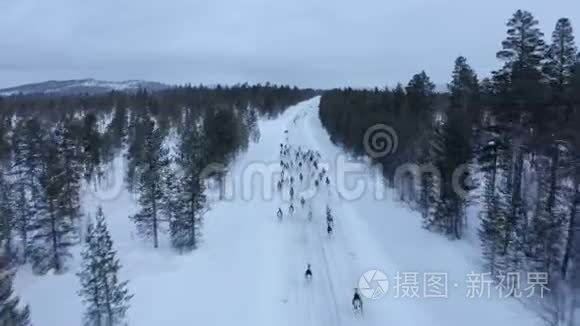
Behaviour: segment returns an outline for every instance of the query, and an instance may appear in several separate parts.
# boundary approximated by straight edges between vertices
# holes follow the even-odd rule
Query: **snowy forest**
[[[258,117],[273,118],[288,106],[313,96],[313,91],[274,85],[256,86],[241,85],[232,87],[180,87],[161,92],[149,93],[143,90],[133,94],[118,92],[95,96],[57,96],[31,95],[0,98],[0,279],[0,326],[29,325],[29,307],[22,307],[14,295],[11,281],[14,268],[30,263],[35,274],[67,273],[72,248],[82,244],[82,269],[78,274],[82,287],[78,293],[87,304],[86,315],[87,325],[118,325],[122,322],[131,298],[125,282],[116,278],[120,266],[101,208],[95,217],[82,217],[81,188],[98,186],[116,156],[126,156],[125,183],[129,191],[137,196],[139,207],[138,213],[128,217],[134,222],[140,236],[148,241],[152,248],[158,248],[161,230],[168,230],[172,246],[179,254],[195,250],[200,241],[204,212],[208,207],[201,178],[207,164],[218,163],[225,167],[252,142],[261,138],[256,125]],[[168,145],[170,137],[175,148]],[[217,177],[208,173],[207,178]]]
[[[324,138],[351,157],[380,169],[382,182],[393,194],[398,210],[382,210],[362,200],[362,205],[376,217],[387,217],[407,209],[421,217],[417,233],[400,236],[414,239],[440,238],[444,244],[429,239],[410,249],[428,254],[399,260],[394,266],[426,268],[413,260],[437,261],[431,250],[462,248],[464,240],[473,235],[477,241],[476,257],[455,259],[463,267],[476,260],[497,284],[514,273],[546,273],[548,294],[519,300],[547,326],[575,326],[580,305],[580,59],[571,22],[566,17],[558,20],[552,33],[545,37],[532,13],[520,9],[508,19],[506,38],[498,44],[497,60],[503,67],[495,71],[476,72],[463,55],[457,58],[445,92],[438,92],[427,71],[420,71],[405,84],[381,88],[343,88],[316,90],[270,84],[219,86],[173,86],[162,90],[114,91],[101,94],[16,94],[0,97],[0,326],[30,326],[36,307],[25,303],[16,291],[15,276],[24,269],[34,277],[60,281],[59,276],[74,275],[76,296],[82,307],[83,326],[141,325],[127,322],[132,303],[138,299],[142,307],[147,306],[122,272],[125,267],[165,272],[196,255],[204,245],[207,213],[213,210],[209,184],[218,184],[221,199],[224,177],[246,152],[265,138],[269,140],[244,163],[269,159],[270,152],[286,170],[318,169],[323,159],[333,159]],[[348,229],[345,225],[358,226],[352,206],[337,199],[330,170],[322,170],[316,189],[327,189],[323,202],[301,200],[283,219],[288,203],[240,201],[219,208],[222,215],[246,214],[223,229],[223,241],[202,255],[205,266],[190,264],[205,277],[218,274],[246,290],[239,298],[255,290],[259,310],[265,302],[290,314],[278,316],[290,319],[305,305],[316,305],[308,314],[312,325],[321,321],[312,315],[321,314],[337,324],[353,316],[337,312],[344,304],[335,297],[351,297],[353,275],[360,276],[361,267],[379,266],[385,250],[358,233],[379,228],[373,226]],[[490,314],[500,307],[473,302],[438,314],[424,303],[413,303],[405,310],[407,325],[461,325],[472,318],[475,326],[487,325],[487,318],[506,321]],[[94,214],[87,214],[84,190],[101,188],[109,173],[121,165],[123,190],[131,195],[137,207],[136,213],[122,206],[98,206]],[[118,224],[107,211],[130,222],[135,232],[123,230],[131,241],[145,243],[148,251],[161,252],[166,241],[174,256],[151,268],[148,259],[129,254],[121,260],[111,223]],[[393,129],[397,143],[386,156],[371,156],[364,141],[367,132],[379,123]],[[309,286],[320,291],[300,304],[301,286],[295,279],[270,291],[291,293],[268,296],[272,284],[292,273],[301,276],[303,265],[307,267]],[[201,300],[182,309],[189,313],[191,306],[221,319],[229,316]],[[365,298],[365,318],[389,325]],[[467,306],[485,316],[448,317]],[[425,310],[439,317],[430,324],[415,323]],[[247,325],[260,325],[240,306]],[[333,221],[318,229],[317,215]],[[282,120],[269,126],[267,135],[258,124]],[[189,323],[213,324],[190,315]],[[227,264],[218,266],[217,259],[226,251]],[[287,191],[283,173],[277,190]],[[401,166],[417,167],[401,175]],[[338,285],[350,292],[335,295]],[[385,313],[398,319],[397,308]],[[171,293],[176,302],[187,297]],[[326,307],[315,300],[334,301]],[[315,283],[325,276],[328,286]],[[403,245],[398,257],[408,256]],[[159,280],[144,277],[142,284]],[[294,175],[290,194],[294,198]],[[308,209],[308,218],[298,221]],[[251,274],[257,282],[244,279]],[[294,143],[289,134],[302,141]]]
[[[378,123],[389,125],[396,131],[399,141],[397,151],[374,161],[381,164],[383,175],[392,188],[397,189],[398,199],[406,202],[421,214],[425,228],[453,240],[463,239],[466,230],[471,206],[476,208],[478,233],[484,261],[488,270],[496,279],[511,272],[548,272],[552,301],[545,316],[548,325],[558,325],[577,303],[570,291],[580,290],[580,224],[578,213],[580,201],[580,60],[570,21],[565,18],[558,20],[548,42],[538,27],[538,22],[530,12],[519,10],[508,20],[506,37],[497,53],[497,59],[504,63],[502,68],[481,79],[468,63],[467,57],[457,57],[446,94],[435,94],[435,85],[424,71],[413,76],[406,86],[399,84],[394,88],[368,90],[340,89],[324,92],[320,106],[320,119],[334,142],[343,146],[356,155],[366,155],[362,138],[368,128]],[[397,167],[410,162],[422,166],[434,166],[440,174],[422,173],[414,183],[410,173],[397,179]],[[455,191],[453,174],[460,166],[468,166],[463,170],[462,193]]]

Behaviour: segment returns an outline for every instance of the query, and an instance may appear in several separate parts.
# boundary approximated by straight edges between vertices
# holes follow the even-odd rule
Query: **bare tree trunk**
[[[575,190],[570,209],[570,214],[569,219],[567,236],[566,243],[564,250],[564,254],[561,269],[562,279],[567,279],[567,274],[570,268],[570,262],[575,258],[574,253],[577,230],[580,226],[577,225],[577,221],[578,205],[580,205],[580,188],[578,185],[579,178],[578,175],[574,183]]]

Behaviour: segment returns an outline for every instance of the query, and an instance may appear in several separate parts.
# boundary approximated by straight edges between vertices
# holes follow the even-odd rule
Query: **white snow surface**
[[[318,106],[320,98],[316,97],[292,107],[276,119],[259,121],[262,138],[249,147],[232,166],[229,193],[224,201],[212,200],[211,209],[205,215],[203,243],[194,253],[182,255],[173,252],[165,239],[160,249],[156,250],[138,237],[128,216],[136,212],[136,200],[121,187],[113,185],[118,194],[110,197],[110,189],[86,193],[83,209],[87,215],[94,215],[97,205],[102,205],[122,263],[121,278],[129,280],[129,288],[134,295],[128,318],[131,326],[185,325],[223,325],[274,326],[293,325],[339,326],[355,325],[438,326],[523,326],[538,325],[538,320],[518,302],[512,299],[493,298],[467,299],[466,275],[471,271],[480,272],[479,249],[469,242],[448,240],[421,228],[419,215],[388,198],[376,201],[370,188],[354,200],[342,199],[334,185],[337,158],[344,152],[332,144],[318,117]],[[332,178],[330,190],[324,185],[310,201],[314,214],[312,222],[307,220],[305,210],[296,202],[297,211],[279,223],[275,215],[279,206],[287,213],[288,203],[277,196],[268,199],[271,188],[263,189],[255,182],[246,182],[248,171],[261,166],[266,171],[279,164],[279,146],[287,138],[294,148],[319,150]],[[16,288],[23,301],[30,304],[33,322],[38,326],[77,326],[81,324],[82,305],[77,293],[80,284],[75,274],[79,268],[78,247],[67,273],[61,275],[35,276],[25,269],[18,271]],[[418,298],[397,298],[394,276],[398,273],[417,272],[421,285],[424,272],[448,273],[448,298],[424,298],[421,286]],[[351,306],[352,293],[363,273],[374,269],[383,271],[389,278],[391,286],[385,297],[376,300],[364,299],[364,317],[354,317]],[[359,180],[375,185],[368,163],[360,162],[349,165]],[[326,233],[325,207],[328,203],[333,210],[335,223],[334,236],[329,239]],[[307,263],[312,264],[313,282],[305,285],[303,274]],[[123,171],[123,160],[117,159],[114,169]],[[122,180],[122,172],[114,172],[114,180]]]

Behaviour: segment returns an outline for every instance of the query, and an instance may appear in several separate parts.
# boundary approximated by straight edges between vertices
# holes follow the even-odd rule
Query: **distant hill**
[[[157,82],[138,80],[132,80],[117,82],[107,81],[103,81],[92,79],[79,79],[81,80],[49,81],[22,85],[4,89],[0,89],[0,96],[39,94],[55,94],[62,95],[85,94],[95,94],[106,93],[114,90],[131,92],[141,89],[145,89],[149,91],[156,91],[165,89],[171,86]]]

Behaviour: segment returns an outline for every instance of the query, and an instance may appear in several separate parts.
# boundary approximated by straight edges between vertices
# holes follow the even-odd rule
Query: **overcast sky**
[[[305,87],[370,86],[407,82],[413,74],[423,69],[439,84],[448,81],[455,57],[463,54],[480,75],[485,75],[499,66],[495,56],[506,33],[505,23],[518,8],[532,11],[546,36],[550,35],[558,18],[569,17],[580,34],[580,0],[574,0],[333,0],[164,0],[102,0],[90,1],[68,0],[0,0],[0,87],[53,79],[95,78],[109,80],[143,79],[174,83],[205,83],[270,82],[296,85]]]

